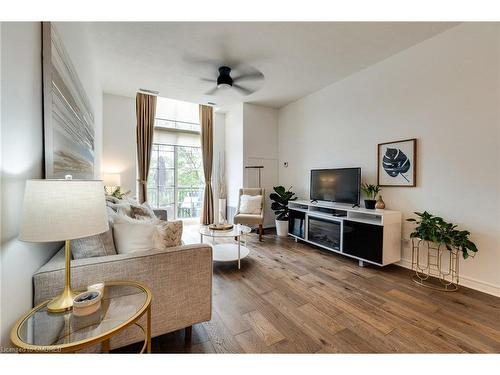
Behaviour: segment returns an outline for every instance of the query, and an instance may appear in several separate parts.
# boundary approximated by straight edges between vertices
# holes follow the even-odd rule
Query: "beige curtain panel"
[[[138,93],[136,97],[136,109],[137,125],[136,130],[137,152],[139,185],[138,198],[140,203],[147,201],[147,180],[151,158],[152,144],[153,141],[154,125],[157,97],[150,95]]]
[[[201,223],[205,225],[213,223],[214,213],[213,197],[211,183],[213,159],[213,108],[209,106],[200,105],[201,138],[203,165],[205,184],[203,205],[202,210]]]

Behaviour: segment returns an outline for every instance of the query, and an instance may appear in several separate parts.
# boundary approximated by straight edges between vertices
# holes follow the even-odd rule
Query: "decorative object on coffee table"
[[[231,224],[211,224],[207,227],[212,230],[231,230],[233,227],[233,225]]]
[[[151,309],[152,293],[147,287],[139,283],[131,281],[106,282],[101,304],[102,313],[83,316],[76,316],[73,310],[62,314],[51,314],[47,308],[48,301],[41,303],[17,321],[11,332],[11,341],[17,347],[27,352],[60,353],[76,352],[100,344],[102,352],[109,352],[109,340],[120,333],[135,326],[144,333],[144,344],[140,353],[150,353],[151,347]],[[138,321],[146,314],[146,322],[145,326]]]
[[[412,268],[415,273],[413,276],[413,281],[420,285],[434,289],[445,291],[457,291],[459,283],[459,256],[461,252],[464,259],[474,255],[478,250],[476,246],[469,238],[470,232],[463,230],[458,230],[457,226],[427,212],[420,213],[415,212],[419,219],[406,219],[410,222],[414,222],[418,225],[411,234],[412,244]]]
[[[384,187],[388,186],[411,187],[416,186],[417,139],[408,139],[397,141],[389,142],[378,144],[377,185]]]
[[[365,207],[365,208],[370,209],[375,209],[376,203],[376,199],[375,199],[377,195],[380,191],[381,190],[379,186],[378,185],[368,184],[366,184],[366,183],[362,185],[361,189],[368,199],[364,199]]]
[[[288,236],[289,222],[289,214],[288,203],[297,199],[294,192],[291,191],[292,186],[287,190],[282,186],[273,187],[274,193],[269,194],[272,201],[271,208],[274,212],[276,216],[275,222],[276,224],[276,232],[279,237],[284,237]]]
[[[59,312],[71,309],[75,295],[71,288],[70,267],[71,256],[70,241],[76,239],[82,238],[105,232],[109,230],[106,210],[105,199],[102,181],[98,180],[73,180],[68,175],[66,180],[28,180],[26,184],[19,239],[28,242],[52,242],[65,241],[65,263],[66,273],[64,290],[62,294],[47,304],[47,309],[52,312]]]

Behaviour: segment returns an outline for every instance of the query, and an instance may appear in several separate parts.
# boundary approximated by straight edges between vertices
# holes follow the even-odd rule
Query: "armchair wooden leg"
[[[262,241],[263,231],[263,226],[261,223],[259,226],[259,241],[261,241],[262,243],[263,239]]]
[[[190,326],[185,328],[185,342],[186,344],[190,344],[192,339],[192,326]]]

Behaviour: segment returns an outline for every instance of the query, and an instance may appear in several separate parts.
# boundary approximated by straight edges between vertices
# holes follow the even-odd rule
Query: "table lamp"
[[[64,180],[28,180],[26,184],[19,239],[28,242],[52,242],[65,241],[65,284],[63,293],[51,301],[47,307],[50,312],[60,312],[72,309],[75,293],[71,290],[70,269],[71,252],[70,240],[86,237],[104,232],[109,229],[105,205],[105,199],[102,180],[73,180],[69,178]]]
[[[120,174],[118,173],[104,173],[103,175],[103,179],[104,187],[106,191],[106,194],[111,195],[115,190],[117,188],[121,186],[121,181]]]

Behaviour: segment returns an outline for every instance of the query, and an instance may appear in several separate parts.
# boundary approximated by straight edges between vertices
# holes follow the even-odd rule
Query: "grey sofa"
[[[211,320],[212,284],[212,247],[206,244],[194,244],[162,249],[79,259],[71,261],[71,279],[73,290],[85,290],[87,286],[97,282],[119,280],[131,280],[143,283],[152,290],[152,333],[153,337],[184,328],[188,328],[197,323]],[[37,304],[49,299],[62,292],[64,284],[64,253],[62,249],[33,275],[34,290],[34,303]],[[110,340],[110,348],[112,349],[143,340],[141,331],[132,327]]]

